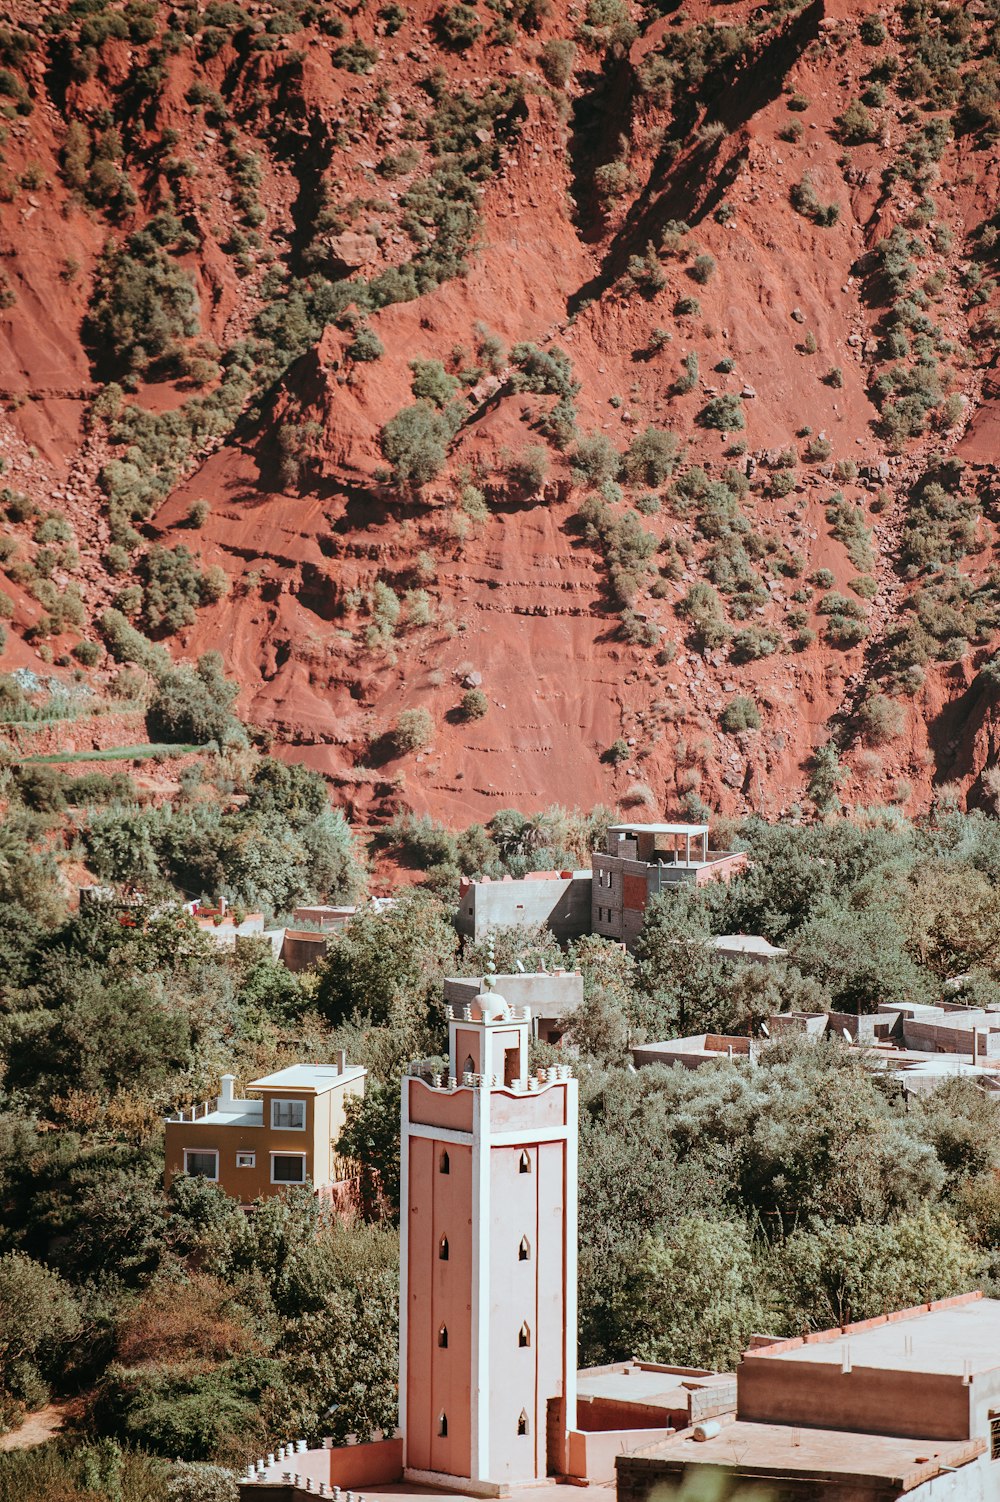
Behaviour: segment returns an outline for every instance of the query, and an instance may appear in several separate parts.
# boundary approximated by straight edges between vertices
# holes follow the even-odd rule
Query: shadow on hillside
[[[717,141],[694,139],[680,155],[673,156],[674,140],[666,141],[645,185],[607,251],[598,274],[572,295],[567,306],[571,315],[587,302],[597,299],[624,273],[631,255],[642,253],[669,220],[681,220],[693,225],[714,211],[735,179],[745,156],[745,150],[734,151],[722,161],[730,137],[781,93],[788,70],[818,34],[824,0],[814,0],[736,71],[716,81],[702,102],[705,107],[703,125],[721,124],[726,132]],[[620,113],[623,120],[631,115],[631,89]],[[707,192],[706,183],[715,178]],[[616,73],[616,87],[622,86]]]

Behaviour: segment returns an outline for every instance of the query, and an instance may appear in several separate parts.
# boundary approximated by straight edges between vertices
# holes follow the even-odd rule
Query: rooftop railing
[[[568,1080],[574,1077],[570,1065],[559,1064],[540,1069],[523,1084],[519,1078],[505,1084],[496,1073],[489,1075],[465,1071],[460,1076],[446,1074],[419,1061],[408,1065],[407,1077],[418,1079],[430,1088],[451,1091],[461,1088],[488,1089],[505,1088],[515,1093],[531,1093],[552,1084]]]

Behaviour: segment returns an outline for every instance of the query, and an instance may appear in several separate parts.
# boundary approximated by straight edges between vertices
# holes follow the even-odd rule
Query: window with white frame
[[[256,1165],[256,1153],[253,1151],[236,1152],[236,1164],[237,1168],[254,1168]]]
[[[188,1175],[202,1177],[214,1182],[218,1182],[218,1169],[219,1155],[217,1150],[184,1150],[184,1170]]]
[[[287,1154],[272,1153],[271,1158],[271,1184],[300,1184],[306,1181],[306,1157],[305,1153]]]
[[[306,1110],[304,1101],[272,1099],[271,1104],[271,1129],[305,1130],[305,1120]]]

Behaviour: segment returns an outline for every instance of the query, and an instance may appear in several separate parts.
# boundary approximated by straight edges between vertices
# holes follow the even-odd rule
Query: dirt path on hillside
[[[45,1443],[61,1432],[72,1409],[72,1404],[49,1404],[37,1411],[27,1415],[20,1427],[6,1434],[0,1434],[0,1452],[29,1449]]]

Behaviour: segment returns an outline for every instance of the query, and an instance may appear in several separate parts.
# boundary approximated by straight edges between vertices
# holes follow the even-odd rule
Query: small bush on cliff
[[[472,45],[482,34],[484,29],[473,4],[459,3],[444,10],[438,15],[437,26],[442,39],[446,44],[459,50],[464,50]]]
[[[732,660],[738,663],[754,661],[772,655],[781,649],[782,637],[774,627],[748,627],[738,632],[733,639],[731,652]]]
[[[800,214],[822,227],[830,227],[836,223],[840,214],[840,207],[837,203],[822,204],[815,190],[810,174],[806,172],[800,182],[792,186],[789,196],[793,208]]]
[[[546,79],[554,88],[560,89],[565,87],[572,75],[576,49],[574,43],[567,39],[552,39],[544,44],[539,56],[539,64]]]
[[[701,410],[698,419],[702,426],[723,431],[739,431],[746,426],[740,398],[731,394],[725,394],[711,399]]]
[[[513,345],[510,354],[511,364],[516,367],[511,374],[510,381],[513,391],[555,395],[571,401],[580,391],[580,383],[573,378],[572,365],[568,355],[556,345],[544,351],[529,341]]]
[[[651,486],[661,485],[671,474],[676,460],[677,443],[672,432],[649,426],[633,439],[622,460],[622,467],[627,478],[633,482],[640,481]]]
[[[867,698],[858,709],[855,720],[859,735],[870,745],[877,746],[887,744],[901,735],[905,726],[905,711],[899,703],[883,694],[876,693]]]
[[[419,401],[429,401],[442,410],[459,390],[459,382],[446,372],[442,363],[438,360],[427,360],[415,359],[410,362],[409,368],[412,373],[411,390],[414,397]]]
[[[676,607],[677,613],[690,623],[695,644],[703,651],[723,646],[729,638],[730,632],[723,615],[720,598],[715,589],[707,583],[699,582],[692,586]]]
[[[446,416],[425,400],[402,409],[381,430],[381,447],[385,458],[392,464],[394,481],[399,486],[419,489],[437,476],[446,462],[448,444],[455,431]]]
[[[549,457],[545,448],[539,445],[531,445],[523,451],[506,459],[505,468],[508,480],[517,488],[526,491],[538,492],[544,485],[549,471]]]
[[[382,358],[385,353],[385,348],[375,331],[366,326],[362,326],[356,333],[347,350],[348,357],[359,363],[373,362]]]
[[[865,106],[859,100],[853,100],[838,120],[841,141],[845,144],[855,146],[876,141],[880,134],[878,123]]]
[[[734,734],[742,731],[760,729],[761,719],[758,709],[752,700],[746,696],[737,696],[726,706],[720,718],[720,727],[728,734]]]
[[[141,232],[130,236],[125,248],[109,247],[100,260],[89,319],[89,333],[99,365],[107,364],[127,373],[140,373],[156,363],[168,364],[177,357],[182,340],[198,333],[198,302],[193,280],[148,234]]]
[[[334,65],[356,74],[365,74],[371,72],[378,60],[378,49],[369,46],[357,38],[335,51],[332,58]]]
[[[489,702],[487,696],[481,689],[473,687],[463,695],[460,706],[462,718],[468,721],[478,720],[485,716],[489,708]]]
[[[607,436],[597,431],[580,439],[570,461],[574,479],[579,483],[587,483],[596,487],[607,481],[616,479],[621,469],[621,457]]]
[[[154,547],[146,557],[143,563],[145,615],[149,627],[154,630],[162,626],[172,633],[194,622],[196,608],[221,597],[226,585],[224,572],[216,567],[203,574],[187,548],[180,545],[173,549]]]
[[[431,742],[434,734],[434,722],[430,713],[424,706],[402,711],[398,717],[392,739],[398,753],[402,754],[426,748]]]

